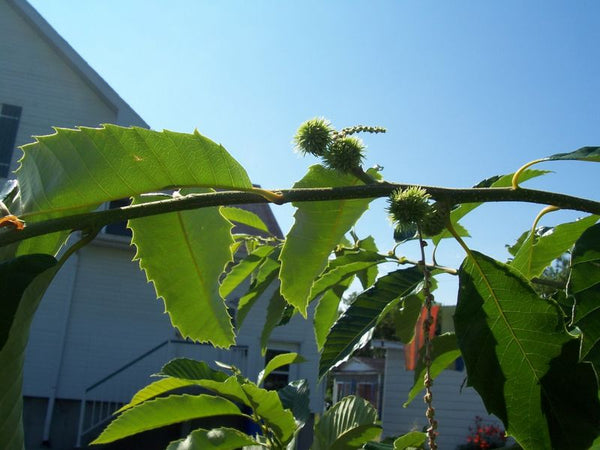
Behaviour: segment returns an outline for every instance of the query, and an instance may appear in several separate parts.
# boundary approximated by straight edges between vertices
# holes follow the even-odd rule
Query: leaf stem
[[[282,204],[284,198],[282,194],[276,192],[255,187],[247,192],[253,192],[258,194],[268,201],[272,203],[278,204]]]
[[[429,270],[438,270],[451,275],[458,275],[458,271],[453,268],[444,266],[440,266],[436,264],[426,264],[425,267]],[[423,263],[412,260],[405,258],[398,258],[393,261],[399,264],[409,264],[417,266],[421,265]],[[389,262],[388,260],[383,262]]]
[[[535,233],[535,230],[538,224],[542,217],[548,213],[560,210],[560,208],[552,205],[551,205],[542,209],[538,214],[534,220],[533,225],[532,223],[531,233],[532,239],[532,241]]]
[[[551,205],[542,209],[537,215],[532,225],[529,238],[530,238],[531,244],[528,248],[528,252],[529,256],[527,259],[528,263],[527,264],[527,271],[530,272],[533,259],[534,246],[536,240],[536,236],[535,232],[538,224],[542,217],[548,213],[559,210],[561,209],[557,207]]]
[[[355,167],[351,172],[354,176],[361,180],[366,185],[378,184],[380,182],[364,171],[362,167]]]
[[[82,238],[67,249],[58,262],[58,266],[62,265],[71,255],[92,241],[97,235],[101,228],[96,228],[82,233]]]
[[[518,169],[514,174],[511,181],[512,189],[518,189],[519,187],[518,183],[519,181],[520,176],[525,170],[533,165],[547,160],[547,158],[543,158],[541,159],[537,159],[529,162]]]
[[[456,231],[451,222],[450,218],[447,219],[446,227],[451,234],[464,250],[470,258],[471,257],[474,261],[474,257],[470,249],[464,241]]]

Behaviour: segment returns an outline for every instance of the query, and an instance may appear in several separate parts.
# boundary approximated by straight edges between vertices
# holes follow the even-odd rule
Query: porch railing
[[[243,373],[247,369],[247,346],[234,346],[227,350],[215,348],[208,344],[197,344],[183,340],[166,340],[145,352],[87,387],[82,394],[76,446],[80,449],[84,437],[108,421],[119,408],[130,401],[135,393],[150,382],[150,375],[157,373],[164,364],[175,357],[185,357],[204,361],[213,367],[215,360],[238,367]]]

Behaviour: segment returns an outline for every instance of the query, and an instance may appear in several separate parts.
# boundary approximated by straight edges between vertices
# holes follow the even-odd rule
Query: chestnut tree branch
[[[107,210],[74,215],[30,223],[22,231],[6,227],[0,230],[0,246],[42,235],[67,230],[71,231],[100,228],[111,223],[172,212],[225,205],[236,205],[262,203],[271,203],[265,197],[252,192],[230,191],[195,194]],[[452,204],[499,202],[522,202],[556,206],[562,209],[567,209],[600,215],[600,202],[558,193],[521,188],[449,188],[430,186],[421,186],[435,200],[448,202]],[[300,202],[387,197],[397,188],[405,189],[413,185],[393,183],[378,183],[358,186],[319,188],[300,188],[275,191],[282,194],[278,199],[277,204]]]

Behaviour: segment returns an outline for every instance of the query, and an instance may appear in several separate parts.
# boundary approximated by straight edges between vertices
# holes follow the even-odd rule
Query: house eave
[[[379,339],[375,339],[371,341],[371,348],[401,350],[405,347],[402,343],[394,341]]]

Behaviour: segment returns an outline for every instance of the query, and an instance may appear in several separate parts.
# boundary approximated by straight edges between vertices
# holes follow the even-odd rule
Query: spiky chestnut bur
[[[323,156],[324,162],[329,167],[344,172],[350,172],[355,169],[359,168],[364,157],[364,145],[360,139],[352,137],[343,137],[334,140],[329,147]]]
[[[294,142],[297,149],[304,154],[309,153],[315,156],[324,156],[328,147],[332,141],[332,135],[335,131],[328,120],[321,118],[313,118],[301,124],[294,138]]]
[[[435,236],[444,230],[451,211],[451,205],[447,202],[444,201],[440,202],[435,202],[420,225],[422,233],[426,236]]]
[[[405,189],[398,189],[393,192],[388,199],[389,203],[387,209],[392,219],[399,228],[408,228],[416,225],[420,225],[430,212],[432,207],[428,202],[430,196],[423,188],[416,186],[412,186]]]

